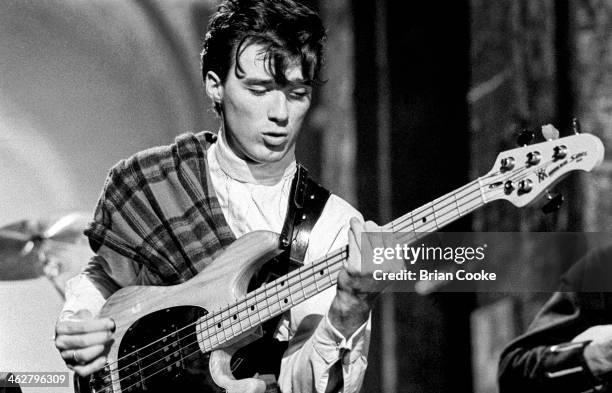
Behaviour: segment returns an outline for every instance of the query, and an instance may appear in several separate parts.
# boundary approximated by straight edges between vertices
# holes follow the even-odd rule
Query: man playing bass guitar
[[[293,0],[225,0],[211,18],[202,53],[202,71],[207,93],[222,123],[218,135],[205,133],[181,135],[173,145],[147,150],[117,164],[110,172],[96,210],[94,220],[86,232],[96,255],[83,273],[71,280],[67,286],[65,306],[57,323],[55,343],[66,364],[80,376],[86,376],[104,367],[115,327],[114,319],[97,317],[106,299],[120,288],[133,285],[171,285],[184,282],[206,268],[219,253],[237,238],[258,229],[281,233],[285,227],[299,168],[295,160],[295,144],[320,75],[325,33],[320,17],[306,6]],[[340,197],[323,193],[327,199],[313,224],[301,258],[306,264],[348,243],[350,254],[348,264],[340,271],[337,285],[296,306],[282,316],[272,332],[275,339],[289,343],[282,355],[277,385],[282,392],[355,392],[360,389],[366,368],[370,331],[369,315],[378,285],[371,276],[360,272],[360,235],[363,230],[376,231],[380,228],[371,222],[364,224],[361,215]]]

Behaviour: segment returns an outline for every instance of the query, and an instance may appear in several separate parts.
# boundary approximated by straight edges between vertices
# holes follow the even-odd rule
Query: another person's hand
[[[384,236],[384,233],[376,223],[368,221],[363,224],[356,218],[352,218],[350,222],[349,239],[349,257],[346,266],[339,272],[337,284],[337,293],[332,303],[329,315],[331,323],[347,338],[367,320],[374,301],[383,289],[387,286],[388,282],[374,279],[372,272],[364,271],[361,264],[362,232],[372,233],[372,235],[364,237],[365,241],[369,241],[371,249],[378,247],[383,247],[392,240],[389,236]],[[393,246],[391,243],[386,246]]]
[[[587,364],[594,375],[598,377],[612,371],[612,325],[597,325],[589,328],[574,338],[573,342],[591,341],[584,349],[584,357]]]
[[[61,316],[56,325],[55,332],[55,345],[69,368],[73,370],[80,376],[86,376],[104,367],[109,346],[112,340],[112,336],[115,326],[114,322],[109,318],[93,318],[92,314],[86,310],[81,310],[75,314]]]

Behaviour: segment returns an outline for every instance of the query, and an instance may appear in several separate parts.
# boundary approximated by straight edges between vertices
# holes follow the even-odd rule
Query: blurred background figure
[[[567,135],[571,118],[579,115],[584,130],[600,137],[612,152],[612,5],[611,1],[525,0],[431,2],[322,0],[305,0],[318,9],[328,29],[330,55],[325,72],[329,79],[315,99],[296,155],[325,186],[357,207],[368,218],[383,224],[489,171],[499,151],[515,147],[517,132],[551,122]],[[45,0],[2,0],[0,8],[0,228],[39,238],[59,220],[73,212],[85,212],[74,224],[79,229],[93,209],[108,169],[117,161],[147,147],[170,143],[178,133],[217,129],[217,119],[206,101],[199,73],[199,50],[208,17],[218,2],[211,0]],[[373,319],[378,335],[373,337],[365,392],[496,392],[496,363],[501,349],[524,329],[549,295],[536,293],[434,294],[392,294],[382,297]],[[31,239],[7,236],[0,243],[0,307],[0,371],[66,371],[50,340],[61,305],[61,289],[69,275],[80,268],[88,252],[74,236],[68,248],[49,250],[41,260],[38,251],[15,257]],[[612,164],[608,155],[602,167],[587,176],[572,176],[559,187],[567,202],[558,212],[544,217],[538,206],[520,210],[496,203],[446,229],[450,231],[612,231]],[[526,263],[519,270],[528,285],[553,291],[559,275],[569,267],[558,264],[554,253],[577,254],[580,250],[540,250],[537,244],[526,244],[514,250]],[[70,392],[70,388],[49,389],[45,392]]]

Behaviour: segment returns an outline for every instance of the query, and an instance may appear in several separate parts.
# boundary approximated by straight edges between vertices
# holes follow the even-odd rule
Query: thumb
[[[361,243],[361,239],[362,225],[359,220],[355,218],[351,218],[350,222],[350,226],[348,236],[349,240],[348,245],[348,256],[347,267],[350,272],[356,272],[360,270],[359,261],[360,261]]]

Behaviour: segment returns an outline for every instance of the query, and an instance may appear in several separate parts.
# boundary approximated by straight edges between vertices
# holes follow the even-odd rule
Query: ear
[[[221,80],[217,74],[212,71],[208,71],[205,80],[206,92],[208,96],[213,102],[215,106],[220,105],[223,97],[223,85]]]

